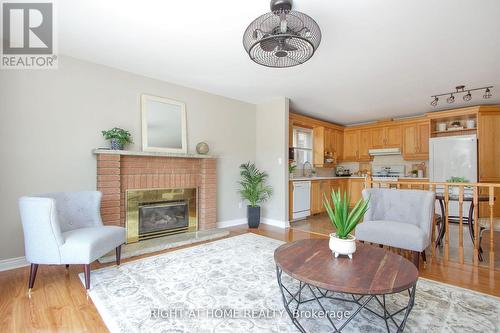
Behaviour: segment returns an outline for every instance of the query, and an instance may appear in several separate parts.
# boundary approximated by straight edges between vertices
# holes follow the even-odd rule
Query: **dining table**
[[[470,236],[473,244],[475,244],[474,227],[474,211],[475,207],[474,202],[474,198],[472,194],[463,194],[463,203],[467,202],[470,203],[467,216],[462,216],[462,223],[467,223]],[[446,215],[445,202],[445,197],[444,193],[436,193],[436,200],[439,202],[441,213],[440,223],[438,223],[438,234],[436,240],[436,247],[440,246],[445,235],[446,231],[446,226],[445,219]],[[489,201],[489,195],[479,194],[477,202],[485,202]],[[455,223],[459,223],[459,216],[448,216],[448,222]],[[459,201],[459,195],[449,194],[447,199],[450,201]],[[479,243],[479,247],[478,256],[480,261],[483,261],[481,245]]]

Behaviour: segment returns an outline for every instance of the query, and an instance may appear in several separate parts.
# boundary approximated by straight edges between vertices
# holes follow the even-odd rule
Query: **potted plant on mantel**
[[[248,162],[240,165],[240,172],[241,180],[238,182],[242,188],[239,191],[242,199],[246,200],[250,203],[247,207],[247,220],[249,228],[257,228],[260,223],[260,204],[268,200],[272,194],[272,188],[265,184],[268,177],[268,173],[258,170],[254,163]]]
[[[333,189],[331,195],[333,206],[332,206],[326,195],[324,195],[324,204],[332,225],[336,228],[336,232],[330,234],[329,247],[336,259],[340,255],[346,255],[352,260],[352,255],[356,250],[355,237],[350,234],[350,233],[363,218],[368,208],[369,199],[365,201],[362,197],[351,210],[349,207],[350,199],[345,191],[343,197],[339,189],[336,193]]]
[[[114,150],[123,150],[125,144],[129,144],[133,143],[130,132],[120,128],[115,127],[109,130],[102,131],[102,135],[103,135],[105,139],[110,140],[111,149]]]

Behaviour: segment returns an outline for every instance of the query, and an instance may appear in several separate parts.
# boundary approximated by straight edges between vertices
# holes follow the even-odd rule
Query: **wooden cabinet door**
[[[344,137],[344,149],[343,160],[346,161],[357,161],[358,159],[359,143],[359,131],[346,131]]]
[[[325,140],[325,128],[323,127],[315,127],[313,130],[313,165],[316,167],[323,167],[324,162]]]
[[[324,197],[325,196],[328,198],[330,194],[331,187],[330,186],[330,181],[328,180],[324,180],[320,182],[320,189],[321,193],[320,204],[320,212],[325,212],[326,210],[323,203]]]
[[[500,112],[492,111],[480,112],[478,116],[478,136],[479,154],[478,158],[479,162],[479,182],[500,182]],[[495,206],[500,206],[500,197],[497,196]]]
[[[369,160],[372,158],[371,157],[368,152],[370,148],[371,144],[371,130],[367,129],[365,130],[360,130],[359,133],[359,150],[358,159],[361,160]]]
[[[402,151],[404,159],[408,159],[417,154],[418,152],[417,143],[418,145],[418,130],[416,124],[411,124],[402,126],[403,142],[403,147]]]
[[[317,214],[321,212],[321,193],[320,182],[318,181],[312,181],[311,184],[311,201],[310,206],[311,214]]]
[[[334,136],[333,147],[335,155],[337,159],[337,163],[343,160],[343,152],[344,136],[343,132],[338,130],[334,130]]]
[[[420,123],[417,125],[418,129],[418,152],[422,159],[428,159],[429,150],[429,146],[430,130],[428,121],[423,123]]]
[[[385,128],[385,140],[384,147],[389,148],[401,148],[402,138],[401,131],[401,127],[399,126],[389,126]]]
[[[353,207],[362,196],[362,191],[364,187],[364,179],[349,179],[349,184],[350,206]]]
[[[385,146],[385,132],[386,132],[384,127],[379,127],[377,128],[373,128],[370,130],[371,134],[371,148],[377,149],[384,148]]]

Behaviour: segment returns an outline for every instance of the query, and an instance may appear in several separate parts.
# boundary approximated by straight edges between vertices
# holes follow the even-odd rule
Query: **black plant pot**
[[[249,228],[258,228],[258,227],[260,223],[260,207],[258,206],[253,207],[251,206],[247,206],[247,214],[248,224]]]

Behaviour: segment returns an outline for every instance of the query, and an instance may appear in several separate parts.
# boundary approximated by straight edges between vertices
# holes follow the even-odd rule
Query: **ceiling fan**
[[[290,67],[302,64],[311,58],[320,44],[321,38],[321,31],[318,25],[312,18],[305,14],[297,11],[292,10],[292,0],[271,0],[270,7],[272,12],[261,15],[248,26],[243,37],[243,42],[245,49],[253,61],[259,64],[269,67]]]

